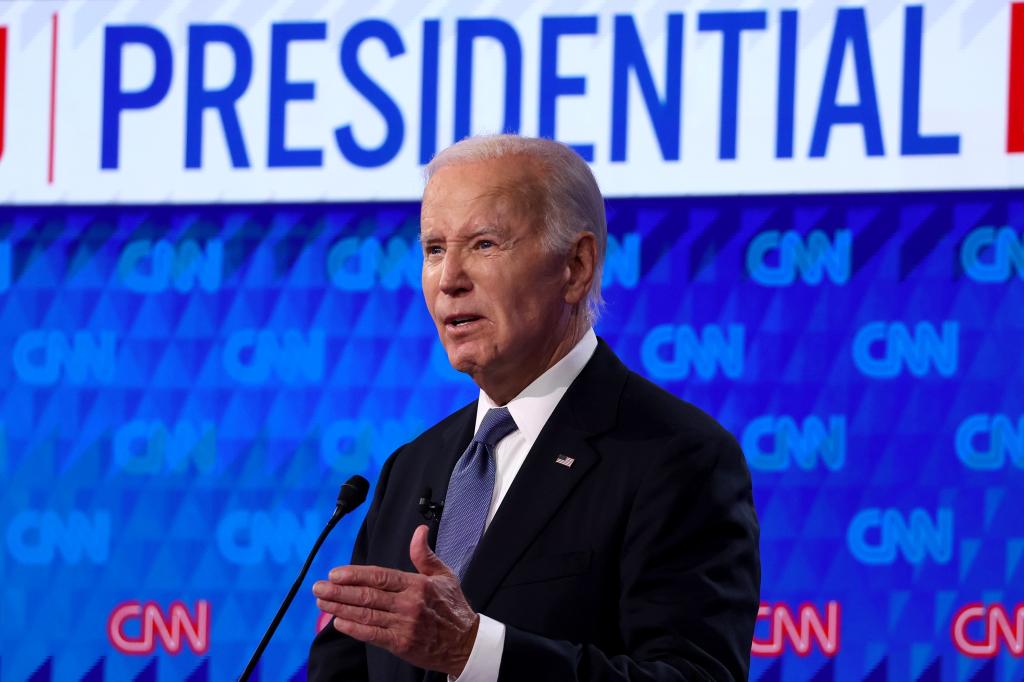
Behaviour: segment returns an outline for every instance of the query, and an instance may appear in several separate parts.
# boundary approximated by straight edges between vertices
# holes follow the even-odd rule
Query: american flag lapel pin
[[[574,462],[574,458],[566,455],[560,455],[556,457],[555,462],[568,468],[572,466]]]

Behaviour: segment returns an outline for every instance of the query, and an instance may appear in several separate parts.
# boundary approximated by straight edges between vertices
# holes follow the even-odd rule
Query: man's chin
[[[472,376],[479,372],[483,365],[483,359],[479,349],[471,347],[470,344],[461,344],[458,346],[447,350],[448,360],[453,369],[462,373]]]

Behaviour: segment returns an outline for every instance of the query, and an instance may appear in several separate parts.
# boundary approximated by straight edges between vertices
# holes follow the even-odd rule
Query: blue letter
[[[740,39],[742,30],[764,30],[767,24],[767,13],[763,11],[747,11],[743,12],[701,12],[698,21],[698,31],[722,31],[722,81],[720,115],[720,142],[719,159],[736,159],[736,138],[740,58]]]
[[[539,108],[539,136],[556,139],[556,106],[557,98],[562,95],[585,95],[586,88],[585,77],[560,77],[557,72],[558,39],[562,35],[585,35],[597,33],[597,16],[574,16],[572,17],[546,17],[542,18]],[[572,144],[571,146],[581,157],[590,163],[594,158],[594,144]]]
[[[363,95],[382,115],[387,131],[381,144],[375,148],[364,148],[356,142],[351,125],[344,125],[335,130],[336,142],[341,153],[353,164],[363,167],[378,167],[386,164],[398,154],[404,138],[404,124],[400,108],[378,84],[367,76],[358,62],[358,52],[362,43],[371,38],[379,39],[384,45],[390,58],[403,54],[405,49],[400,36],[392,25],[382,20],[365,20],[353,26],[342,41],[340,53],[341,68],[353,87]]]
[[[797,23],[798,15],[796,10],[782,10],[780,14],[781,25],[780,30],[779,75],[778,88],[776,158],[793,158],[794,107],[795,93],[797,36]]]
[[[252,68],[252,52],[244,33],[236,27],[229,25],[194,25],[189,28],[188,66],[186,106],[186,168],[197,168],[201,167],[203,111],[208,108],[218,109],[234,167],[250,167],[235,107],[235,103],[247,88],[250,81]],[[231,81],[220,90],[208,90],[204,88],[203,81],[205,70],[205,49],[208,42],[220,42],[228,45],[234,54],[235,68]]]
[[[923,8],[919,6],[907,6],[905,12],[904,71],[902,101],[901,154],[906,155],[959,154],[959,135],[935,135],[927,136],[920,133],[920,117],[922,30]]]
[[[420,164],[427,164],[436,152],[438,89],[439,20],[426,20],[423,26],[423,61],[421,81],[420,160]]]
[[[489,37],[498,41],[502,46],[505,56],[505,94],[503,124],[503,132],[518,132],[520,125],[520,108],[522,61],[522,52],[520,42],[513,26],[503,21],[495,19],[460,19],[457,24],[457,42],[455,104],[455,139],[459,140],[471,134],[472,77],[473,67],[473,41],[478,37]]]
[[[154,27],[138,25],[123,26],[107,26],[105,33],[103,102],[101,145],[101,169],[117,168],[119,161],[119,127],[121,111],[127,109],[142,109],[152,107],[162,100],[170,88],[172,67],[172,54],[169,42],[164,34]],[[123,46],[129,43],[141,44],[150,48],[154,58],[154,73],[150,84],[141,90],[125,92],[121,88]]]
[[[315,84],[308,81],[287,81],[288,43],[294,40],[323,40],[326,36],[326,25],[323,21],[302,23],[277,23],[272,25],[271,40],[271,57],[269,83],[268,146],[268,167],[322,166],[322,150],[318,148],[290,149],[285,147],[286,126],[285,110],[289,100],[313,100],[315,95]]]
[[[680,160],[681,99],[682,88],[683,14],[673,13],[668,15],[668,37],[666,51],[666,70],[665,97],[662,101],[658,96],[649,67],[644,55],[642,44],[631,15],[615,16],[612,99],[611,161],[625,162],[628,133],[628,115],[629,75],[631,71],[635,73],[663,155],[664,160]]]
[[[838,124],[860,124],[863,128],[868,156],[882,156],[884,152],[880,120],[875,90],[864,8],[840,8],[837,12],[836,22],[810,149],[809,157],[821,157],[825,155],[832,126]],[[836,101],[847,43],[852,47],[860,104],[840,105]]]

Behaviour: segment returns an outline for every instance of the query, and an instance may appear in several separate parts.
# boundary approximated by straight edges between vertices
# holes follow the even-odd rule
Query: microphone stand
[[[239,682],[247,682],[260,658],[302,584],[314,558],[328,535],[333,529],[341,518],[364,501],[369,487],[368,481],[360,476],[353,476],[340,489],[335,510],[314,544],[300,572],[239,679]]]

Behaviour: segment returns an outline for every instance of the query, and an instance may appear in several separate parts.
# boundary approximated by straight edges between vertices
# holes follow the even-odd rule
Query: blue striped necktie
[[[437,537],[436,548],[437,555],[461,578],[483,533],[494,487],[496,466],[494,449],[500,440],[518,429],[508,409],[503,407],[490,409],[484,417],[475,436],[456,464],[450,478]]]

